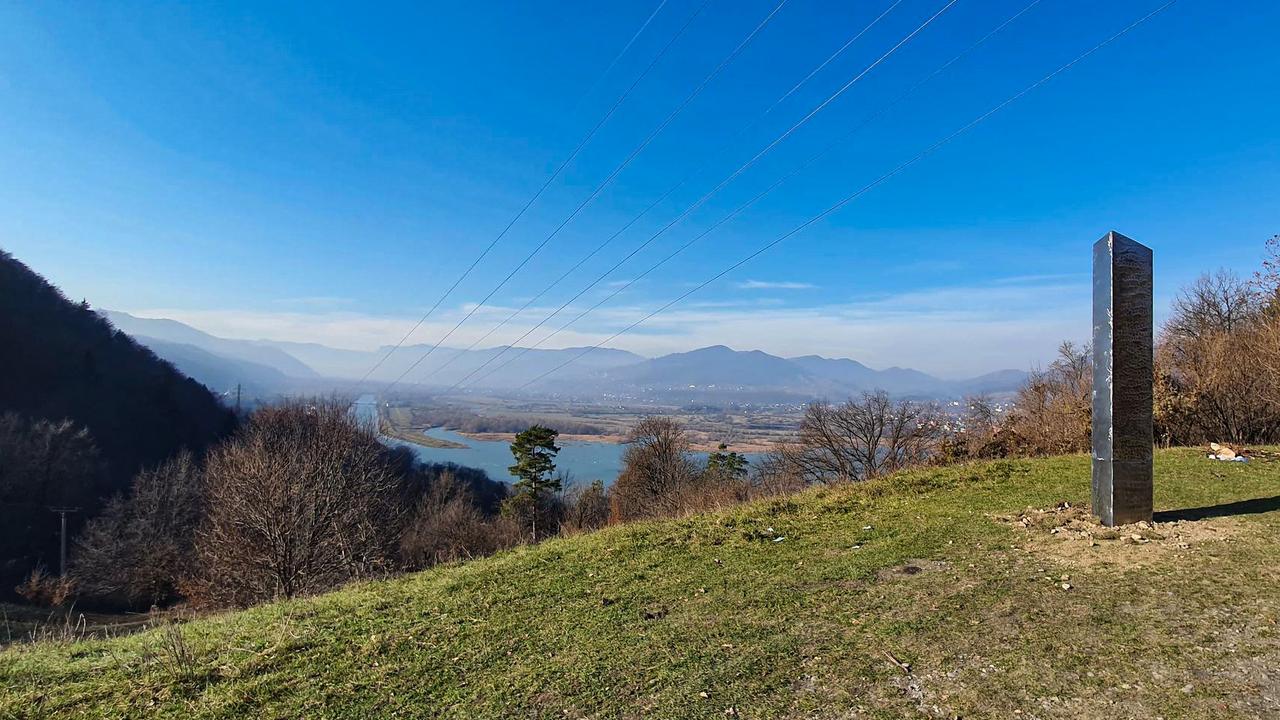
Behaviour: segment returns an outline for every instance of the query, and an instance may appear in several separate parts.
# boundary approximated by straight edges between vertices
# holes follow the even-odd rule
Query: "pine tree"
[[[517,480],[514,484],[517,493],[508,501],[508,509],[515,511],[520,508],[527,508],[530,516],[534,543],[538,538],[538,519],[550,495],[561,490],[561,481],[555,474],[554,458],[561,448],[554,444],[559,431],[536,424],[516,435],[510,447],[515,463],[507,469]]]
[[[726,452],[728,446],[724,443],[720,443],[717,450],[709,454],[707,462],[706,471],[711,474],[718,475],[726,479],[739,480],[747,475],[748,461],[745,456],[737,452]]]

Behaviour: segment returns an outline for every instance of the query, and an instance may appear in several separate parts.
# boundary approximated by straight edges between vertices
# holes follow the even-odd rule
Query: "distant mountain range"
[[[713,395],[729,396],[747,394],[758,397],[836,398],[868,390],[884,390],[896,396],[942,399],[982,393],[1000,394],[1014,391],[1027,379],[1027,372],[1017,370],[1003,370],[964,380],[944,380],[913,369],[893,367],[878,371],[851,359],[829,359],[814,355],[784,358],[759,351],[739,351],[720,345],[665,356],[601,372],[573,382],[580,389],[589,381],[598,391],[613,393],[625,391],[666,396],[686,395],[691,399]]]
[[[381,364],[369,379],[384,384],[405,374],[405,386],[423,385],[442,389],[465,379],[479,390],[510,391],[582,354],[582,348],[526,350],[511,362],[520,350],[500,347],[469,351],[454,348],[417,345],[368,351],[340,349],[312,343],[227,339],[214,336],[173,320],[141,318],[120,312],[103,312],[114,325],[214,390],[225,392],[240,384],[257,395],[295,391],[322,391],[359,380],[380,360]],[[1025,381],[1027,372],[1008,369],[964,380],[944,380],[910,368],[873,369],[854,360],[810,355],[785,359],[758,350],[738,351],[721,345],[649,359],[623,350],[595,348],[565,368],[532,385],[529,390],[577,397],[622,395],[684,401],[788,401],[824,397],[837,398],[866,390],[881,389],[898,396],[941,399],[981,393],[1001,394],[1013,391]]]

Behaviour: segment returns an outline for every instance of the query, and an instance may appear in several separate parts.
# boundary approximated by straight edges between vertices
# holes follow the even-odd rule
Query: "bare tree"
[[[1065,342],[1060,346],[1058,357],[1046,370],[1035,372],[1018,392],[1010,425],[1020,442],[1021,448],[1026,453],[1044,455],[1083,452],[1090,448],[1092,413],[1092,375],[1093,361],[1091,347]]]
[[[1215,273],[1202,275],[1190,286],[1182,290],[1173,302],[1170,316],[1163,329],[1167,336],[1178,338],[1202,338],[1218,332],[1233,332],[1257,318],[1263,306],[1257,287],[1228,270],[1219,270]]]
[[[1280,438],[1280,402],[1276,388],[1279,314],[1269,310],[1268,302],[1274,302],[1274,265],[1264,266],[1251,283],[1226,270],[1203,276],[1182,292],[1174,303],[1173,314],[1163,329],[1157,348],[1157,423],[1163,442],[1189,444],[1213,440],[1246,443],[1272,442]]]
[[[41,419],[28,420],[15,413],[0,414],[0,502],[7,504],[24,504],[29,506],[25,512],[51,504],[62,505],[97,499],[93,496],[102,486],[103,465],[97,448],[87,429],[67,420],[53,421]]]
[[[109,494],[109,474],[96,443],[85,428],[69,420],[32,420],[14,413],[5,413],[0,416],[0,580],[9,588],[42,564],[57,572],[60,553],[59,525],[56,516],[49,512],[50,506],[79,507],[84,511],[70,514],[68,532],[74,536],[86,514],[99,506],[102,496]]]
[[[608,523],[610,514],[610,503],[609,494],[602,481],[597,480],[588,485],[571,486],[565,494],[565,511],[561,526],[561,533],[569,533],[593,530],[603,527]]]
[[[808,483],[827,483],[865,480],[925,462],[937,448],[943,432],[942,414],[935,404],[893,400],[883,391],[865,393],[859,398],[836,406],[826,402],[815,402],[808,406],[802,419],[797,441],[778,447],[778,460],[785,469]]]
[[[1255,275],[1255,284],[1270,305],[1270,311],[1274,314],[1280,314],[1280,235],[1275,235],[1266,242],[1264,259],[1261,268]]]
[[[675,419],[654,416],[642,419],[627,437],[629,445],[623,455],[623,470],[611,490],[613,519],[625,521],[640,518],[674,514],[678,509],[677,492],[693,483],[699,471],[691,456],[691,442],[683,426]]]
[[[209,601],[242,605],[282,596],[287,597],[324,590],[348,580],[380,572],[390,565],[400,533],[401,515],[397,501],[398,481],[372,428],[359,424],[342,402],[318,400],[293,402],[258,411],[238,437],[212,451],[205,469],[208,515],[197,536],[197,550],[202,569],[201,590]]]
[[[458,561],[487,555],[514,544],[519,538],[518,524],[499,518],[487,518],[477,505],[470,488],[456,478],[453,472],[445,471],[423,495],[400,540],[400,554],[406,565],[412,568],[422,568],[441,563]]]
[[[99,516],[89,521],[77,540],[71,575],[79,592],[88,597],[121,605],[144,608],[176,598],[182,582],[194,566],[194,532],[202,515],[202,509],[199,468],[190,453],[184,452],[157,468],[145,470],[136,477],[128,495],[114,497]]]

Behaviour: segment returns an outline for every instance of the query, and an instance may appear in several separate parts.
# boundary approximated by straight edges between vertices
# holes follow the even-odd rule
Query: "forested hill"
[[[8,581],[32,551],[51,565],[57,561],[39,550],[56,538],[56,522],[47,509],[48,505],[82,506],[78,520],[92,513],[106,496],[126,487],[139,468],[156,464],[183,448],[199,451],[231,430],[235,417],[206,387],[187,377],[116,329],[87,306],[69,301],[60,291],[8,253],[0,251],[0,436],[0,580]],[[55,466],[59,443],[88,445],[74,430],[85,429],[96,452],[96,473]],[[68,419],[72,428],[59,434],[48,428]],[[43,443],[47,446],[43,455],[35,450]]]

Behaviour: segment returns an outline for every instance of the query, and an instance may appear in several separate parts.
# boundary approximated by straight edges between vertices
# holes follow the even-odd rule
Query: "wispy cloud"
[[[818,286],[810,283],[789,281],[765,281],[749,279],[748,280],[736,283],[735,286],[740,289],[755,290],[771,289],[776,290],[797,290],[814,289]]]

